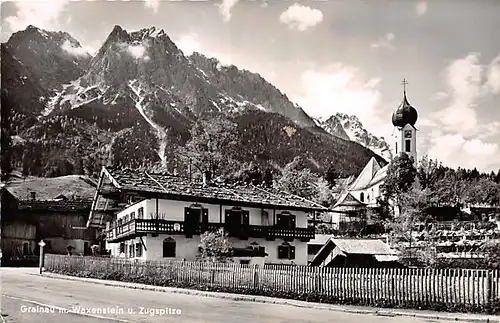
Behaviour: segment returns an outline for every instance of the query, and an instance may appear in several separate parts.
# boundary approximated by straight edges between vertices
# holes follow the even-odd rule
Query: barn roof
[[[389,245],[378,239],[358,239],[354,238],[348,239],[344,238],[340,239],[332,237],[326,241],[322,248],[318,252],[313,259],[312,265],[319,265],[329,256],[336,247],[338,247],[340,254],[346,256],[355,254],[358,255],[385,256],[393,256],[397,255],[397,252],[391,249]]]
[[[34,201],[41,202],[51,201],[55,202],[61,200],[75,200],[92,201],[95,192],[96,186],[88,177],[77,175],[71,175],[67,176],[50,178],[31,178],[24,180],[15,180],[7,183],[4,187],[18,202]],[[31,192],[35,192],[35,197],[33,201]]]
[[[395,251],[392,250],[389,245],[378,239],[342,239],[332,238],[331,241],[342,251],[347,254],[358,254],[381,255],[394,255]]]

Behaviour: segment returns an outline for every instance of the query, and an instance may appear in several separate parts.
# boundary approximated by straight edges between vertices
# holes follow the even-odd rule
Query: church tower
[[[395,128],[393,135],[394,139],[393,148],[393,156],[400,156],[403,152],[412,157],[416,167],[417,163],[416,138],[417,130],[415,126],[418,116],[416,109],[409,104],[406,93],[407,80],[403,79],[402,84],[403,84],[404,92],[403,100],[392,116],[392,123]]]

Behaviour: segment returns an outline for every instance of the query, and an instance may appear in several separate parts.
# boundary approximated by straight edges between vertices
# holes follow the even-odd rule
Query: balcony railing
[[[314,228],[303,228],[285,229],[272,226],[264,226],[252,225],[237,227],[229,227],[223,223],[199,223],[193,233],[199,235],[207,231],[213,231],[223,227],[227,230],[229,236],[238,237],[244,239],[248,237],[272,239],[280,238],[285,239],[300,239],[305,240],[310,239],[314,239],[315,232]],[[113,228],[106,232],[106,238],[108,242],[117,242],[129,239],[138,236],[143,236],[147,234],[185,234],[184,226],[184,222],[180,221],[172,221],[157,219],[135,219]]]

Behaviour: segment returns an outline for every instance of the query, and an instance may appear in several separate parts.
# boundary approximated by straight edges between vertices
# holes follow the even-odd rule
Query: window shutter
[[[243,211],[242,214],[242,224],[245,225],[249,225],[249,211]]]
[[[142,257],[142,244],[140,243],[136,243],[136,257]]]
[[[202,209],[202,221],[203,223],[207,223],[209,222],[208,215],[208,209],[204,209],[206,208]]]
[[[297,216],[293,215],[288,216],[290,217],[290,229],[295,229],[296,225],[296,217]]]
[[[288,258],[286,254],[286,246],[278,246],[278,259],[283,259]]]
[[[190,209],[189,207],[185,207],[184,212],[184,221],[187,222],[190,214]]]
[[[295,246],[289,246],[289,259],[295,259]]]
[[[283,216],[280,214],[278,214],[276,218],[277,223],[276,221],[276,223],[278,227],[282,227],[283,225],[282,220]]]

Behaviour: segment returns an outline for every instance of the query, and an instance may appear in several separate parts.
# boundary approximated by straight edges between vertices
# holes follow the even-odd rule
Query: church
[[[381,196],[381,187],[386,177],[389,164],[382,166],[373,156],[357,177],[348,188],[346,192],[342,195],[333,208],[335,210],[342,210],[346,207],[352,208],[377,207],[377,198]],[[406,91],[406,80],[403,80],[404,90],[403,99],[399,106],[392,114],[392,122],[394,129],[392,136],[392,144],[393,156],[397,156],[405,153],[413,158],[415,165],[417,161],[416,140],[417,130],[415,126],[418,118],[417,110],[408,102]]]

